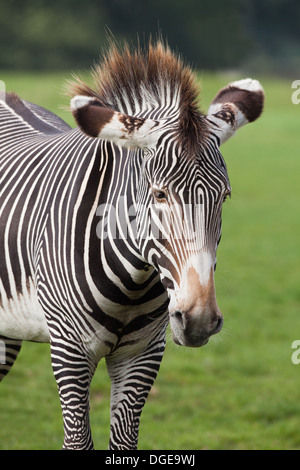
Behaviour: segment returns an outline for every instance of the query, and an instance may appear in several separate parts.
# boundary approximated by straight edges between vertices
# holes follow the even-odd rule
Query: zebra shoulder
[[[44,134],[51,135],[68,131],[72,128],[61,119],[53,113],[39,106],[23,100],[21,100],[17,94],[13,92],[0,94],[0,101],[5,102],[6,113],[9,108],[15,116],[16,114],[21,120],[26,122],[32,128]],[[1,116],[1,106],[0,109],[0,126],[2,121]]]

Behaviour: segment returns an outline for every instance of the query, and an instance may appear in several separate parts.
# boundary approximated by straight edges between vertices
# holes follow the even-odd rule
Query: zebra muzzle
[[[185,277],[185,281],[181,283],[181,287],[177,293],[176,300],[174,296],[171,302],[170,315],[170,324],[174,342],[181,345],[193,347],[198,347],[206,344],[211,336],[221,331],[223,324],[223,316],[218,307],[215,292],[213,273],[213,268],[210,269],[210,273],[206,280],[205,284],[199,282],[199,277],[194,269],[190,268],[187,272]]]
[[[223,326],[223,317],[220,311],[210,312],[189,312],[178,310],[170,313],[170,323],[174,342],[179,345],[191,347],[199,347],[205,345],[211,336],[220,332]]]

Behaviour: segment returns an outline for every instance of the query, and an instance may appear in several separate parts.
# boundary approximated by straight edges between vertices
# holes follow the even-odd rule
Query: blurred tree
[[[258,70],[277,74],[294,76],[299,73],[300,63],[300,2],[297,0],[247,0],[245,4],[244,25],[251,35],[253,42],[253,51],[252,58],[248,64],[256,71]]]
[[[118,36],[129,37],[132,41],[136,41],[136,32],[138,31],[141,38],[145,37],[146,41],[149,36],[161,31],[163,36],[166,37],[171,47],[180,52],[197,66],[203,68],[217,68],[235,65],[243,59],[246,51],[250,49],[251,43],[244,32],[242,25],[243,0],[192,0],[144,0],[140,2],[133,0],[103,0],[102,3],[105,9],[107,17],[113,31],[118,32]]]
[[[300,17],[300,0],[225,0],[121,0],[86,0],[82,2],[75,0],[11,0],[0,0],[0,68],[31,69],[75,69],[89,67],[99,56],[102,46],[106,44],[106,29],[110,29],[117,39],[125,39],[136,44],[138,35],[141,42],[147,41],[150,35],[156,37],[159,32],[167,39],[172,48],[178,51],[196,67],[203,69],[208,68],[212,69],[238,67],[250,57],[259,57],[286,60],[290,57],[299,57],[300,35],[299,31]]]
[[[25,69],[30,68],[38,69],[77,68],[84,67],[90,64],[98,57],[101,46],[105,39],[104,22],[105,24],[104,12],[99,2],[87,0],[82,4],[75,0],[50,0],[28,0],[24,2],[20,0],[0,0],[0,42],[1,46],[0,53],[0,67]]]

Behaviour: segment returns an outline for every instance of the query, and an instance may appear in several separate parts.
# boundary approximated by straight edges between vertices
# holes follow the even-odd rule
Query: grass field
[[[166,351],[159,375],[142,415],[139,449],[300,449],[300,367],[291,362],[292,342],[300,337],[300,249],[299,186],[300,166],[299,143],[300,105],[293,105],[291,99],[291,82],[259,77],[265,89],[266,101],[264,114],[260,120],[244,128],[221,149],[227,164],[233,190],[231,199],[224,205],[223,220],[223,236],[219,250],[216,283],[218,302],[225,319],[223,331],[201,349],[190,349],[174,346],[169,335]],[[59,400],[50,364],[49,346],[25,343],[13,370],[0,386],[0,449],[60,449],[63,437]],[[61,87],[68,74],[58,73],[20,75],[2,72],[0,79],[5,81],[8,90],[14,90],[24,98],[50,109],[74,126],[71,116],[58,106],[69,103],[61,94]],[[107,448],[109,432],[109,401],[110,385],[103,361],[99,366],[92,384],[91,401],[91,420],[95,446],[99,449]],[[206,110],[210,101],[219,89],[232,79],[243,78],[202,73],[202,108]]]

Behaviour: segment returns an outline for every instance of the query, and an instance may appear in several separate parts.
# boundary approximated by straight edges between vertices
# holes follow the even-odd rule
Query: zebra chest
[[[38,300],[36,290],[34,284],[30,278],[22,292],[13,292],[12,295],[8,298],[5,292],[1,290],[0,317],[0,334],[7,337],[17,339],[41,342],[49,342],[49,332],[45,317],[44,312]]]

